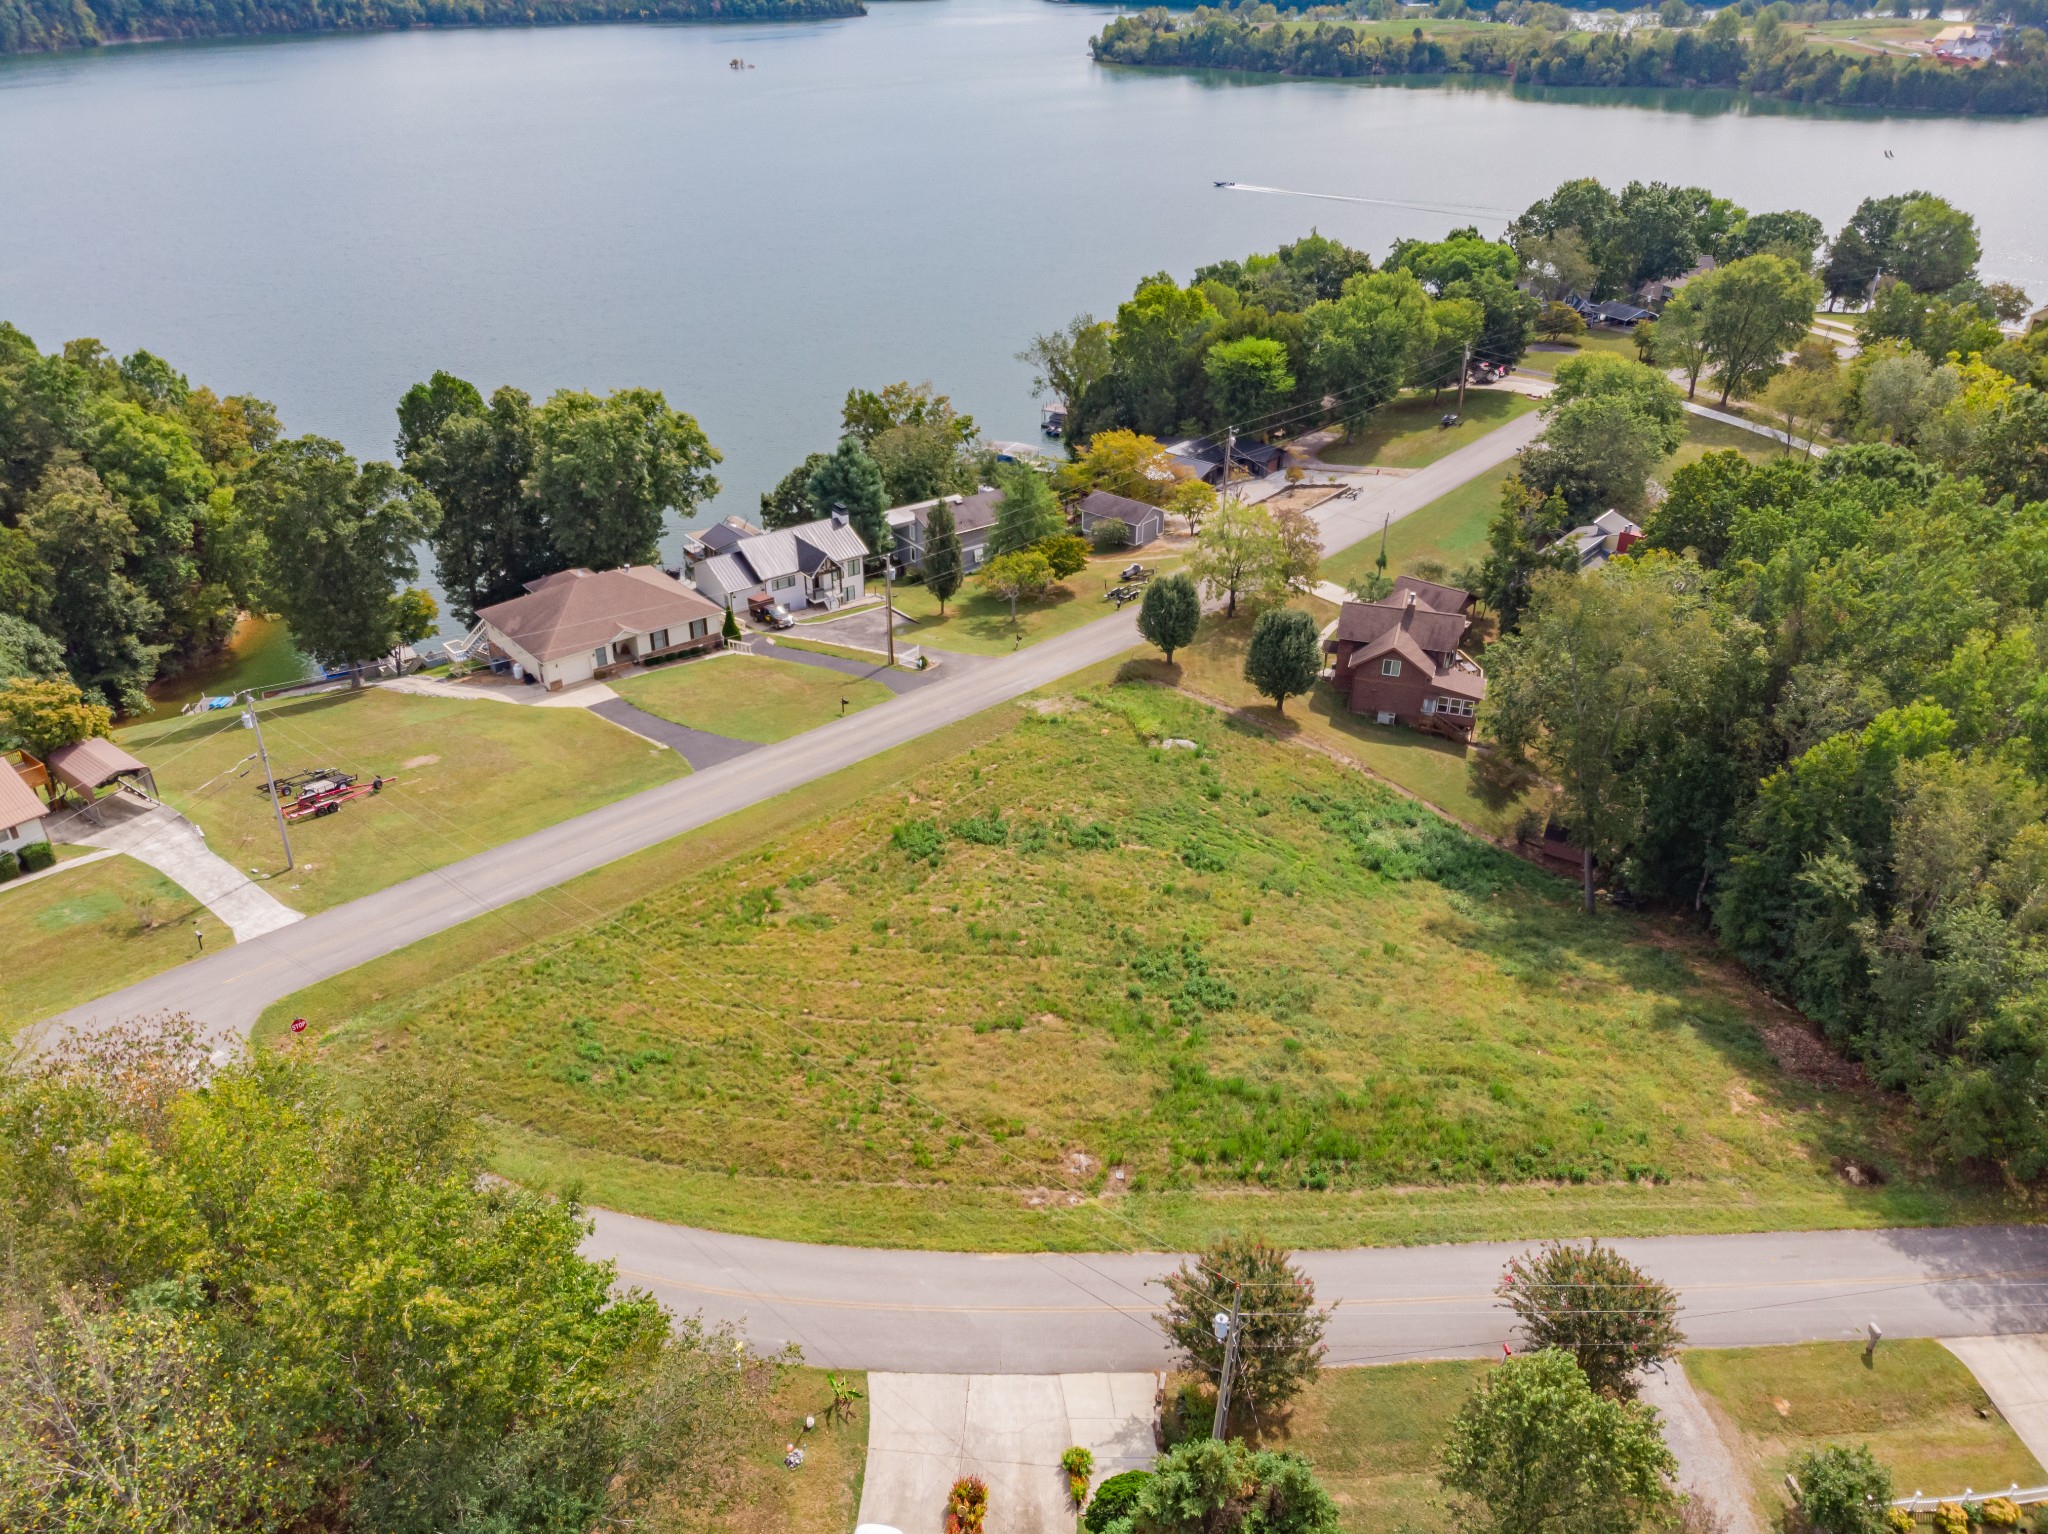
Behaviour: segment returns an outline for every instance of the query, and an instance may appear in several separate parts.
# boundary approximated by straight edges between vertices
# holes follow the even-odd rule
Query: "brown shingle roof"
[[[724,610],[691,588],[653,567],[631,567],[597,573],[581,570],[559,572],[534,584],[528,595],[480,609],[477,616],[541,663],[588,650],[626,634],[666,629],[687,631],[688,622],[700,618],[722,623]]]
[[[1391,600],[1402,600],[1409,591],[1415,592],[1423,603],[1438,612],[1453,613],[1466,613],[1473,602],[1470,593],[1462,589],[1405,575],[1394,578]]]
[[[1410,604],[1404,594],[1376,603],[1347,602],[1341,608],[1334,639],[1369,645],[1394,629],[1404,631],[1425,651],[1443,654],[1455,651],[1471,624],[1461,613],[1438,611],[1419,600]]]
[[[0,758],[0,828],[10,828],[37,820],[47,813],[46,807],[6,760]]]

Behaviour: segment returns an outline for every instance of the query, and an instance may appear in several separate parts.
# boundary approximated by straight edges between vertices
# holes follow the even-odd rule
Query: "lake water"
[[[830,446],[847,387],[930,377],[996,437],[1033,437],[1038,416],[1016,349],[1082,308],[1107,315],[1141,274],[1269,248],[1314,226],[1373,251],[1470,221],[1488,230],[1571,175],[1701,182],[1756,209],[1804,206],[1834,227],[1862,196],[1927,186],[1978,214],[1988,269],[2048,298],[2048,121],[1873,119],[1732,108],[1715,98],[1524,96],[1496,86],[1240,80],[1101,69],[1085,48],[1110,11],[1031,0],[882,0],[866,18],[821,23],[433,32],[110,50],[0,62],[0,312],[49,347],[78,334],[163,353],[197,380],[274,399],[291,431],[331,434],[362,455],[389,455],[398,394],[436,368],[532,391],[652,384],[698,417],[726,456],[719,513],[744,510],[805,451]],[[1214,189],[1214,180],[1430,205],[1446,212]]]

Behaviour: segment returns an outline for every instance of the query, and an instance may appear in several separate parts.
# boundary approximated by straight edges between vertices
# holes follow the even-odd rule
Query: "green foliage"
[[[1340,1526],[1340,1511],[1305,1459],[1291,1453],[1250,1449],[1239,1442],[1196,1439],[1176,1446],[1160,1457],[1147,1481],[1139,1488],[1129,1525],[1134,1534],[1208,1534],[1215,1529],[1244,1530],[1248,1534],[1335,1534]]]
[[[1803,1454],[1795,1463],[1791,1474],[1800,1486],[1800,1512],[1816,1534],[1888,1534],[1887,1506],[1894,1495],[1891,1475],[1866,1446],[1829,1445]]]
[[[830,456],[813,451],[783,477],[771,491],[763,493],[761,499],[762,526],[767,530],[781,530],[819,520],[829,514],[829,508],[821,508],[811,499],[811,483]]]
[[[1609,508],[1635,509],[1643,503],[1652,473],[1678,447],[1684,432],[1683,402],[1675,385],[1650,366],[1602,352],[1570,358],[1557,368],[1555,390],[1540,408],[1546,420],[1543,435],[1520,455],[1520,479],[1543,498],[1556,497],[1574,514],[1587,519]]]
[[[1271,511],[1233,499],[1223,503],[1204,523],[1189,562],[1189,572],[1212,596],[1224,598],[1226,615],[1234,618],[1241,603],[1255,610],[1283,603],[1289,593],[1290,550]]]
[[[1090,552],[1088,541],[1076,535],[1061,533],[1040,540],[1031,546],[1032,550],[1045,558],[1054,580],[1062,582],[1086,568]]]
[[[601,569],[654,562],[667,513],[672,510],[687,521],[699,503],[716,495],[719,487],[710,470],[721,458],[692,417],[670,408],[660,391],[628,388],[600,398],[580,391],[560,390],[534,413],[531,489],[540,502],[554,552],[569,565]]]
[[[1495,1534],[1546,1534],[1585,1529],[1638,1530],[1653,1522],[1674,1505],[1669,1480],[1677,1468],[1651,1409],[1597,1394],[1569,1353],[1551,1349],[1510,1359],[1497,1367],[1454,1417],[1443,1452],[1440,1480],[1461,1506],[1465,1528]]]
[[[1139,633],[1149,642],[1159,647],[1170,664],[1175,651],[1193,642],[1199,630],[1201,618],[1201,602],[1193,577],[1182,571],[1154,579],[1148,586],[1141,602],[1138,618]]]
[[[650,1296],[612,1293],[613,1270],[577,1254],[587,1225],[578,1209],[484,1180],[475,1134],[439,1084],[388,1071],[363,1100],[343,1099],[294,1052],[210,1066],[205,1045],[183,1020],[164,1020],[31,1062],[0,1083],[0,1159],[10,1196],[0,1210],[11,1258],[6,1348],[0,1348],[0,1519],[10,1530],[319,1527],[404,1534],[457,1524],[571,1534],[602,1518],[635,1518],[657,1494],[715,1497],[742,1430],[751,1431],[776,1369],[692,1322],[675,1332]]]
[[[1319,629],[1312,614],[1298,609],[1286,608],[1261,612],[1256,621],[1243,665],[1244,678],[1261,694],[1273,700],[1277,712],[1284,713],[1285,699],[1310,692],[1324,667]]]
[[[882,473],[857,436],[850,434],[842,438],[833,453],[810,475],[808,498],[821,517],[844,510],[871,554],[883,554],[893,549],[893,537],[883,516],[888,504]]]
[[[1001,492],[987,546],[991,557],[1021,553],[1065,533],[1065,522],[1052,488],[1044,475],[1021,465],[1006,465],[997,475]]]
[[[913,861],[937,862],[943,853],[945,842],[945,830],[936,820],[918,819],[900,823],[892,830],[891,844]]]
[[[1094,1467],[1094,1459],[1091,1451],[1081,1446],[1072,1446],[1062,1452],[1060,1459],[1061,1468],[1068,1476],[1070,1497],[1078,1508],[1088,1501],[1088,1490]]]
[[[20,869],[25,873],[39,872],[54,866],[56,859],[55,848],[47,841],[27,843],[17,853]]]
[[[986,563],[977,574],[977,582],[992,595],[1009,602],[1014,623],[1017,602],[1021,600],[1038,600],[1049,591],[1053,583],[1051,566],[1044,555],[1026,547],[1021,551],[997,555]]]
[[[1133,1470],[1120,1473],[1105,1480],[1098,1486],[1081,1519],[1081,1527],[1085,1534],[1108,1534],[1122,1523],[1127,1528],[1143,1490],[1153,1477],[1149,1471]]]
[[[942,616],[946,602],[959,590],[965,575],[964,558],[952,505],[942,500],[928,514],[925,530],[925,550],[921,569],[925,583],[937,601]]]
[[[1169,1296],[1167,1308],[1157,1319],[1189,1369],[1214,1376],[1221,1371],[1225,1347],[1211,1327],[1214,1315],[1238,1309],[1240,1338],[1231,1394],[1233,1419],[1257,1423],[1293,1399],[1317,1374],[1325,1349],[1321,1341],[1328,1313],[1314,1305],[1314,1285],[1285,1252],[1256,1238],[1229,1235],[1162,1280]]]
[[[1527,1342],[1536,1350],[1556,1348],[1572,1355],[1596,1392],[1620,1398],[1634,1398],[1640,1372],[1675,1356],[1685,1340],[1676,1323],[1677,1301],[1672,1290],[1594,1239],[1584,1246],[1554,1241],[1510,1260],[1497,1291],[1516,1314]]]
[[[1249,426],[1261,425],[1295,389],[1295,377],[1289,369],[1287,348],[1280,341],[1254,336],[1215,344],[1204,354],[1203,367],[1217,427],[1243,423]]]
[[[1192,19],[1163,12],[1136,13],[1113,19],[1091,44],[1098,61],[1139,66],[1244,70],[1265,74],[1347,78],[1449,73],[1505,76],[1531,84],[1577,87],[1718,87],[1809,103],[1959,113],[2032,113],[2048,110],[2048,65],[2034,51],[1994,69],[1963,70],[1932,59],[1779,46],[1764,32],[1745,39],[1738,11],[1724,10],[1725,23],[1703,27],[1595,32],[1503,25],[1424,35],[1419,28],[1384,33],[1339,21],[1287,26],[1251,26],[1228,14],[1198,12]],[[1690,267],[1685,224],[1666,208],[1692,189],[1654,188],[1640,202],[1650,237],[1628,242],[1602,268],[1618,281],[1661,275],[1656,266],[1679,259],[1675,272]]]
[[[101,1],[87,5],[60,5],[51,0],[15,0],[0,9],[0,53],[32,52],[161,39],[395,29],[424,24],[438,27],[554,25],[610,21],[679,20],[763,20],[860,15],[859,0],[635,0],[630,6],[615,0],[575,0],[570,6],[542,6],[528,0],[352,0],[340,7],[300,5],[241,10],[216,6],[205,0],[178,0],[142,13]]]
[[[729,603],[726,608],[721,628],[721,637],[728,644],[738,641],[744,636],[734,608]]]
[[[0,680],[0,748],[22,747],[41,759],[60,747],[93,737],[111,737],[112,713],[106,705],[90,699],[69,679],[45,680],[18,677]]]

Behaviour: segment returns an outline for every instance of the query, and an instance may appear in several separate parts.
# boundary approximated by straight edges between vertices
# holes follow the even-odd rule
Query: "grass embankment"
[[[297,866],[267,887],[285,904],[306,913],[337,905],[683,774],[688,764],[579,709],[435,698],[372,688],[265,703],[261,714],[273,768],[279,776],[320,767],[398,780],[380,795],[350,804],[334,815],[297,822],[290,828]],[[276,821],[254,756],[256,739],[228,712],[155,721],[121,732],[120,743],[151,766],[166,802],[200,825],[212,849],[239,867],[281,868]]]
[[[1248,1222],[1291,1244],[1927,1222],[1974,1213],[1902,1162],[1879,1107],[1783,1075],[1755,1030],[1760,1001],[1684,938],[1626,915],[1579,916],[1570,890],[1344,769],[1148,685],[1124,683],[993,710],[937,741],[826,784],[652,863],[636,860],[287,1000],[268,1017],[313,1017],[321,1054],[343,1072],[381,1070],[388,1052],[415,1049],[452,1065],[465,1095],[495,1125],[502,1172],[658,1218],[786,1237],[955,1248],[1183,1247]],[[1850,1189],[1830,1169],[1840,1155],[1883,1166],[1883,1188]],[[1167,736],[1200,741],[1200,752],[1157,750]]]
[[[721,1512],[705,1526],[716,1534],[837,1534],[854,1526],[860,1500],[868,1435],[867,1387],[865,1374],[841,1372],[864,1396],[838,1421],[827,1421],[826,1409],[832,1398],[824,1369],[790,1368],[761,1427],[745,1450]],[[806,1461],[794,1471],[783,1466],[783,1459],[790,1442],[802,1445]],[[802,1424],[806,1415],[815,1417],[818,1425],[806,1434]],[[694,1520],[685,1520],[681,1527],[699,1528]]]
[[[889,700],[894,694],[880,683],[797,662],[724,653],[701,660],[649,669],[612,685],[619,695],[642,709],[679,724],[731,738],[766,743],[776,742]]]
[[[774,636],[768,641],[777,648],[792,649],[852,660],[873,666],[880,670],[887,670],[886,651],[823,642],[791,636],[785,632]],[[900,638],[898,646],[899,652],[917,641],[908,638]],[[916,669],[899,665],[898,670]]]
[[[895,607],[914,621],[899,629],[898,642],[974,654],[1002,654],[1058,635],[1118,611],[1105,594],[1120,583],[1119,572],[1134,561],[1162,571],[1177,568],[1180,559],[1156,546],[1098,557],[1038,602],[1018,602],[1016,626],[1012,625],[1009,603],[989,595],[972,575],[947,604],[944,618],[930,589],[922,584],[897,585]]]
[[[1884,1341],[1868,1367],[1856,1342],[1686,1352],[1683,1362],[1688,1376],[1716,1408],[1722,1432],[1750,1477],[1760,1508],[1784,1509],[1783,1478],[1797,1455],[1831,1442],[1868,1443],[1877,1457],[1891,1468],[1898,1496],[1958,1494],[1964,1490],[2040,1485],[2045,1473],[1997,1411],[1966,1366],[1935,1340]]]
[[[194,924],[202,928],[209,950],[232,944],[232,933],[184,889],[141,863],[124,856],[101,860],[24,884],[0,884],[0,1028],[9,1032],[112,992],[197,955]]]
[[[1439,425],[1444,414],[1457,412],[1455,391],[1434,398],[1428,393],[1417,393],[1386,404],[1374,413],[1370,424],[1339,445],[1322,450],[1319,456],[1327,462],[1351,466],[1418,468],[1431,464],[1504,424],[1535,409],[1540,402],[1531,396],[1500,389],[1468,390],[1462,418],[1456,426],[1447,429]]]
[[[1319,682],[1309,695],[1292,700],[1279,712],[1242,677],[1253,624],[1249,617],[1227,620],[1220,614],[1206,615],[1196,643],[1176,653],[1174,664],[1168,667],[1153,651],[1131,664],[1129,674],[1184,688],[1246,713],[1279,740],[1307,742],[1339,753],[1487,835],[1506,836],[1512,832],[1516,806],[1489,806],[1473,792],[1467,768],[1466,746],[1399,726],[1384,726],[1351,712],[1332,686]],[[1310,598],[1296,604],[1325,624],[1337,613],[1334,605]]]

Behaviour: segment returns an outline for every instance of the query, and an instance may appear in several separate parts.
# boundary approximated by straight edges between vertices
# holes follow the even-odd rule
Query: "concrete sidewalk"
[[[1149,1467],[1154,1456],[1153,1420],[1159,1377],[1146,1372],[1045,1375],[869,1374],[870,1437],[858,1522],[890,1525],[906,1534],[942,1534],[948,1490],[960,1476],[979,1475],[990,1487],[986,1534],[1071,1534],[1077,1517],[1058,1458],[1070,1446],[1088,1447],[1095,1459],[1095,1483],[1124,1470]]]

